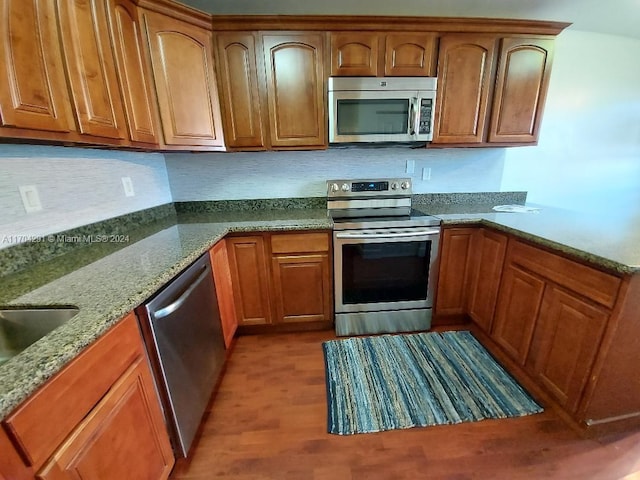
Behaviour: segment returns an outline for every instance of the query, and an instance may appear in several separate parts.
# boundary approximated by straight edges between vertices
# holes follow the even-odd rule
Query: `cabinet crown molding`
[[[538,35],[556,35],[572,24],[564,22],[531,20],[458,17],[364,16],[340,15],[212,15],[212,27],[216,31],[255,30],[268,30],[373,31],[433,31],[445,33],[450,32],[503,33]],[[150,0],[138,0],[145,3]]]

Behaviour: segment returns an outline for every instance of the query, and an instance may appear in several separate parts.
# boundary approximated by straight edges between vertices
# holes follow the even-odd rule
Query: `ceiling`
[[[560,21],[572,23],[572,29],[640,38],[640,0],[538,0],[331,0],[179,0],[180,2],[213,14],[282,14],[372,15],[476,17],[526,19]]]

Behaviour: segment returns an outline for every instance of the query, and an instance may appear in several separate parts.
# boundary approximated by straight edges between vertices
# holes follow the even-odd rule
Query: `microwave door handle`
[[[411,136],[415,135],[415,129],[416,107],[416,99],[415,97],[410,100],[410,103],[409,122],[408,129]]]
[[[420,120],[419,115],[419,105],[420,99],[417,97],[413,97],[411,100],[410,129],[410,135],[415,136],[418,131],[419,123]]]

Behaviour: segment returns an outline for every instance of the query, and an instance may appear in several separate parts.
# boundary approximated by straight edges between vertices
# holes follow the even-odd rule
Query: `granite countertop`
[[[72,319],[0,366],[0,418],[4,418],[10,411],[130,311],[143,303],[176,275],[194,261],[229,232],[330,229],[332,224],[324,209],[276,210],[275,211],[187,213],[179,215],[177,221],[159,221],[145,228],[146,236],[132,243],[125,242],[120,249],[105,255],[104,244],[97,243],[13,275],[2,277],[3,285],[0,294],[0,304],[7,306],[32,305],[72,305],[79,308],[79,313]],[[69,272],[68,265],[74,265]],[[42,277],[47,278],[42,285]]]
[[[493,205],[474,204],[476,205],[415,205],[417,210],[439,217],[444,225],[475,223],[483,224],[518,236],[538,244],[546,246],[620,274],[634,274],[640,272],[640,210],[636,213],[624,212],[610,212],[601,215],[584,213],[536,204],[526,204],[537,211],[529,213],[496,212],[492,210]]]
[[[4,418],[10,411],[126,314],[142,303],[228,233],[233,232],[329,229],[333,226],[324,208],[292,208],[286,209],[255,208],[249,211],[220,211],[198,212],[183,208],[177,217],[161,219],[132,232],[129,240],[118,246],[95,244],[3,277],[3,287],[0,291],[0,305],[73,305],[79,308],[78,315],[16,356],[0,366],[0,418]],[[640,222],[632,218],[580,216],[572,212],[542,206],[538,213],[497,213],[492,210],[493,203],[472,203],[414,204],[414,208],[441,218],[444,225],[476,223],[494,227],[560,250],[621,274],[640,273]]]

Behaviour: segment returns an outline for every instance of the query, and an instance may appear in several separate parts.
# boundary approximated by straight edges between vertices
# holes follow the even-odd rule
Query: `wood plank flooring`
[[[244,336],[237,339],[224,376],[189,461],[178,461],[170,479],[288,480],[467,479],[536,479],[625,480],[640,479],[640,432],[613,436],[601,440],[585,439],[568,427],[550,408],[541,414],[519,418],[346,436],[327,434],[325,376],[321,342],[335,337],[332,331],[287,334]]]

